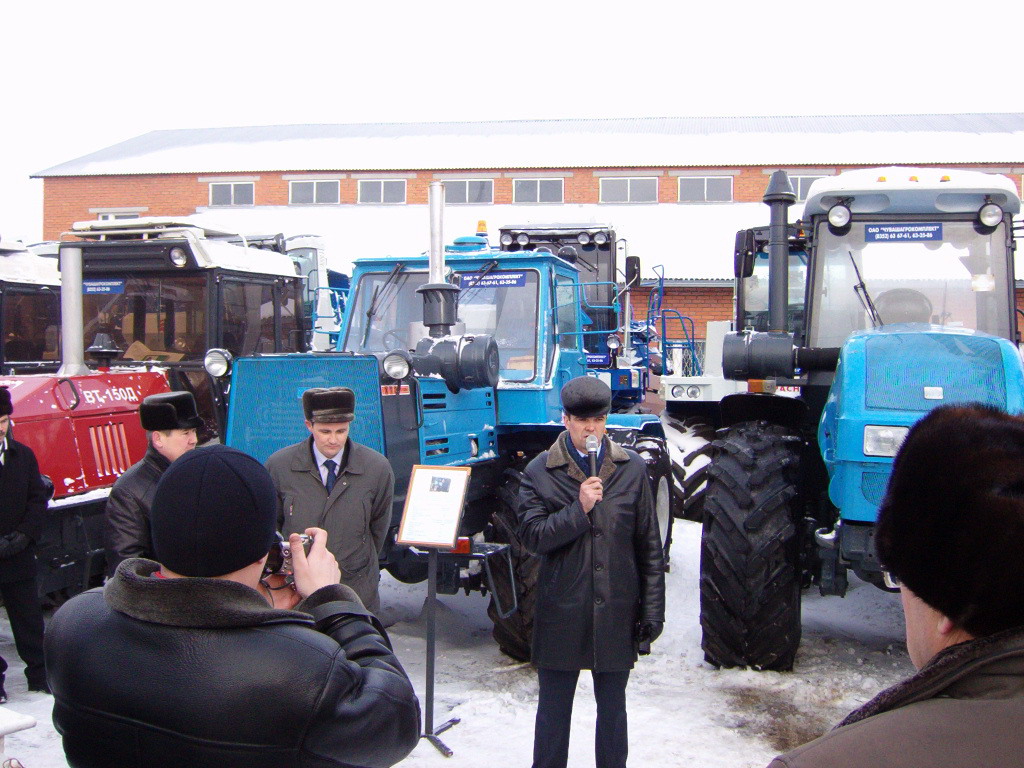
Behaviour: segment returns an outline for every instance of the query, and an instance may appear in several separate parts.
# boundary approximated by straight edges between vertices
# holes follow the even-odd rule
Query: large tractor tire
[[[637,433],[634,440],[627,446],[636,451],[647,463],[647,473],[659,528],[666,565],[669,563],[672,536],[674,497],[672,490],[673,470],[669,447],[665,439]]]
[[[510,544],[510,552],[515,581],[513,586],[505,561],[497,558],[491,565],[491,582],[488,586],[491,592],[488,614],[493,623],[493,636],[502,652],[519,661],[530,661],[537,585],[541,559],[523,545],[518,534],[517,498],[522,475],[518,470],[506,470],[504,481],[497,490],[498,504],[491,520],[492,535],[488,538],[497,542]],[[510,606],[514,598],[518,604],[517,610],[506,618],[501,618],[497,605]]]
[[[801,628],[798,505],[799,439],[781,427],[763,422],[748,422],[729,428],[714,441],[715,453],[708,477],[701,547],[700,580],[700,614],[703,648],[707,662],[720,667],[749,667],[760,670],[791,670],[800,640]]]
[[[708,467],[710,466],[714,428],[695,417],[681,419],[665,411],[661,416],[672,461],[674,505],[675,515],[684,519],[700,522],[703,517]]]

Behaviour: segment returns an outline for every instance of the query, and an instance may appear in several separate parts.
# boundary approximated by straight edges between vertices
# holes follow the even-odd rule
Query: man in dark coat
[[[579,670],[591,669],[597,703],[596,754],[598,768],[622,768],[626,763],[628,747],[625,688],[640,646],[646,651],[662,630],[664,619],[664,553],[643,458],[607,439],[605,425],[611,402],[611,389],[597,378],[583,376],[566,383],[561,392],[565,429],[551,449],[536,456],[525,470],[519,497],[520,533],[526,547],[542,557],[536,600],[532,657],[538,669],[540,691],[536,721],[533,764],[535,768],[564,768],[567,761],[572,707]],[[596,476],[590,471],[587,438],[594,437],[598,447],[595,458]]]
[[[275,486],[259,461],[233,448],[217,445],[190,452],[172,464],[161,478],[151,511],[153,546],[158,562],[138,558],[124,561],[106,585],[73,598],[54,614],[47,632],[48,669],[55,698],[53,718],[71,767],[117,766],[121,768],[242,768],[391,766],[404,758],[417,744],[420,732],[419,707],[412,685],[391,648],[383,629],[350,589],[338,583],[340,573],[324,530],[311,528],[304,532],[314,538],[307,557],[297,534],[290,537],[292,587],[264,573],[268,550],[277,546]]]
[[[379,560],[391,522],[394,478],[390,463],[382,454],[349,438],[349,429],[355,417],[355,396],[351,388],[312,388],[303,393],[302,402],[309,438],[275,452],[265,461],[278,491],[280,531],[286,535],[310,527],[324,528],[330,534],[331,548],[341,568],[342,582],[354,590],[368,609],[374,612],[379,610]]]
[[[876,541],[880,561],[901,584],[908,652],[919,672],[883,692],[851,714],[826,735],[773,760],[770,768],[884,768],[987,766],[1005,768],[1024,765],[1024,556],[1024,419],[980,405],[937,407],[911,429],[895,460],[888,488],[879,513]]]
[[[0,387],[0,593],[9,618],[18,654],[26,665],[25,673],[29,690],[49,693],[44,664],[44,622],[39,596],[36,576],[35,543],[41,533],[48,500],[51,494],[41,477],[35,455],[30,448],[14,440],[10,433],[13,404],[8,387]],[[0,704],[8,700],[4,685],[8,663],[0,657]]]
[[[142,426],[147,432],[148,447],[144,457],[121,475],[112,488],[106,505],[104,538],[108,575],[112,575],[117,566],[122,560],[133,557],[151,558],[153,554],[150,533],[149,514],[158,481],[172,462],[197,445],[197,430],[203,423],[197,412],[195,400],[191,392],[179,391],[152,395],[144,399],[139,408],[139,416]]]

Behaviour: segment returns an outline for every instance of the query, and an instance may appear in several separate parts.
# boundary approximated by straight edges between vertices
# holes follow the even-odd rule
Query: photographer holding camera
[[[306,529],[312,540],[307,557],[299,534],[289,537],[293,585],[266,573],[267,553],[281,548],[276,529],[277,498],[271,476],[253,457],[220,444],[190,452],[171,465],[160,480],[150,514],[155,562],[139,558],[123,561],[105,587],[81,594],[57,610],[46,632],[47,670],[55,698],[53,717],[70,766],[202,766],[258,768],[262,766],[392,766],[410,753],[420,737],[419,708],[411,683],[394,654],[384,630],[349,587],[339,584],[340,571],[323,529]]]

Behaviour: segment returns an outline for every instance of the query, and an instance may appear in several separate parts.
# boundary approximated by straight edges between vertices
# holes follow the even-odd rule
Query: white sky
[[[382,4],[305,0],[269,4],[184,0],[170,5],[104,0],[87,3],[53,0],[47,3],[14,3],[5,8],[0,83],[6,114],[0,134],[0,236],[32,242],[41,236],[42,182],[27,179],[32,173],[156,129],[275,124],[633,116],[1022,112],[1016,85],[1021,57],[1007,31],[1024,28],[1024,5],[1014,0],[995,0],[969,8],[959,3],[942,9],[934,2],[863,0],[859,2],[692,2],[525,0],[506,2],[393,0]]]

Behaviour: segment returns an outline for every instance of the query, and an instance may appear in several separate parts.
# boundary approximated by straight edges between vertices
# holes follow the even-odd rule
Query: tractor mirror
[[[640,282],[640,274],[641,270],[640,263],[640,258],[637,256],[627,256],[625,261],[626,288],[638,287]]]
[[[737,278],[744,278],[749,277],[753,274],[754,258],[757,248],[753,229],[736,232],[734,255],[734,273]]]

